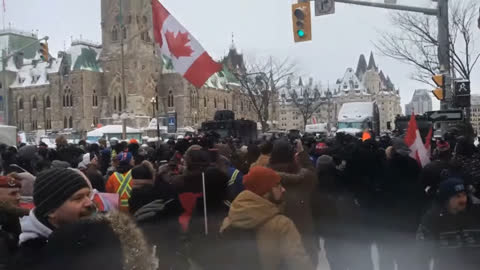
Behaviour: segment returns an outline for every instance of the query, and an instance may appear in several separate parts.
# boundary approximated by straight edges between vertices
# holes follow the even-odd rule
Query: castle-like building
[[[386,131],[388,122],[393,123],[396,116],[402,114],[400,100],[399,90],[396,89],[390,78],[383,73],[376,64],[373,54],[371,52],[368,64],[364,55],[360,55],[356,70],[348,67],[343,77],[337,80],[334,86],[316,87],[315,90],[318,94],[319,100],[322,104],[312,118],[315,118],[317,122],[329,123],[331,127],[335,126],[337,121],[337,117],[342,105],[349,102],[376,102],[379,108],[380,118],[380,127],[381,131]],[[280,117],[279,124],[280,128],[285,130],[294,129],[304,130],[303,118],[298,110],[288,97],[288,93],[284,93],[280,101]],[[308,84],[304,85],[301,81],[293,87],[301,98],[301,91],[297,90],[306,87],[314,87],[311,79]],[[307,124],[313,123],[312,119],[309,119]]]
[[[32,44],[28,50],[22,50],[12,55],[3,69],[0,106],[4,122],[17,126],[19,130],[28,131],[42,130],[53,131],[66,131],[83,134],[97,126],[115,123],[115,115],[128,112],[127,126],[143,128],[148,126],[152,118],[175,114],[177,127],[186,127],[199,128],[202,121],[212,119],[216,110],[227,109],[234,111],[237,118],[256,119],[247,96],[241,93],[234,77],[228,70],[244,68],[243,55],[238,54],[233,44],[228,53],[222,60],[225,68],[211,77],[202,88],[197,89],[175,72],[169,59],[157,54],[153,41],[151,8],[149,0],[131,0],[125,1],[101,0],[101,18],[102,44],[97,44],[83,40],[73,40],[70,48],[51,57],[47,62],[42,60],[37,52],[40,45],[36,36],[12,30],[0,31],[0,38],[11,41],[0,43],[4,52],[14,52],[22,47],[17,40],[22,40],[22,44]],[[9,106],[4,106],[4,99]],[[4,84],[9,88],[3,89]]]

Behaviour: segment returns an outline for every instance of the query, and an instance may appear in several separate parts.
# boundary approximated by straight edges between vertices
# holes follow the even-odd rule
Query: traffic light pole
[[[421,13],[432,16],[436,16],[438,20],[438,56],[440,72],[446,76],[445,91],[445,100],[441,101],[441,109],[448,109],[452,108],[453,97],[451,73],[450,56],[449,25],[449,17],[448,0],[438,0],[437,8],[424,8],[411,6],[380,3],[370,2],[359,0],[334,0],[335,2],[349,4],[371,7],[412,12]],[[303,0],[298,1],[303,3]]]
[[[408,6],[403,5],[389,4],[371,2],[352,0],[335,0],[335,2],[364,6],[381,8],[394,10],[407,11],[421,13],[428,15],[436,16],[437,14],[437,9]]]

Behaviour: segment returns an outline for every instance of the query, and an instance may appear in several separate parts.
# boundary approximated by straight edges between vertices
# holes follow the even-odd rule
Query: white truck
[[[376,135],[379,135],[380,130],[379,113],[377,104],[374,102],[352,102],[348,103],[344,103],[341,108],[338,115],[337,129],[337,133],[345,133],[353,135],[356,135],[363,132],[363,131],[368,130]]]
[[[5,144],[11,146],[16,146],[17,144],[17,127],[15,126],[0,125],[0,143]]]
[[[315,124],[309,124],[305,126],[305,132],[308,133],[314,134],[325,135],[329,132],[328,131],[327,123],[319,123]]]

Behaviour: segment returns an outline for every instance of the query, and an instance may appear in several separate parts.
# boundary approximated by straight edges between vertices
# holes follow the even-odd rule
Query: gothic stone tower
[[[128,120],[128,124],[137,127],[146,127],[152,114],[152,107],[149,100],[155,96],[162,65],[161,59],[156,53],[154,45],[152,26],[152,16],[150,0],[101,0],[101,21],[103,49],[100,58],[101,65],[104,72],[104,93],[107,97],[102,103],[102,120],[106,123],[111,123],[113,113],[128,112],[135,115],[134,119]],[[123,65],[125,88],[122,87],[122,42],[123,44]]]

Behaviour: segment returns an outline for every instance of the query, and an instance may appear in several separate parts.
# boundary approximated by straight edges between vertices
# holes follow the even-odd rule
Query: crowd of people
[[[141,145],[135,140],[69,144],[63,136],[56,139],[56,149],[49,149],[45,144],[12,146],[0,145],[1,162],[0,191],[0,269],[132,269],[252,269],[272,270],[277,269],[317,269],[321,247],[319,239],[323,239],[326,257],[331,270],[374,270],[371,252],[372,243],[378,247],[379,270],[430,269],[433,261],[433,269],[476,269],[480,264],[480,200],[480,151],[474,146],[472,136],[448,135],[433,144],[430,164],[422,168],[401,138],[362,139],[338,133],[335,138],[319,138],[314,136],[262,138],[254,142],[245,143],[237,139],[211,136],[192,136],[151,145]]]

